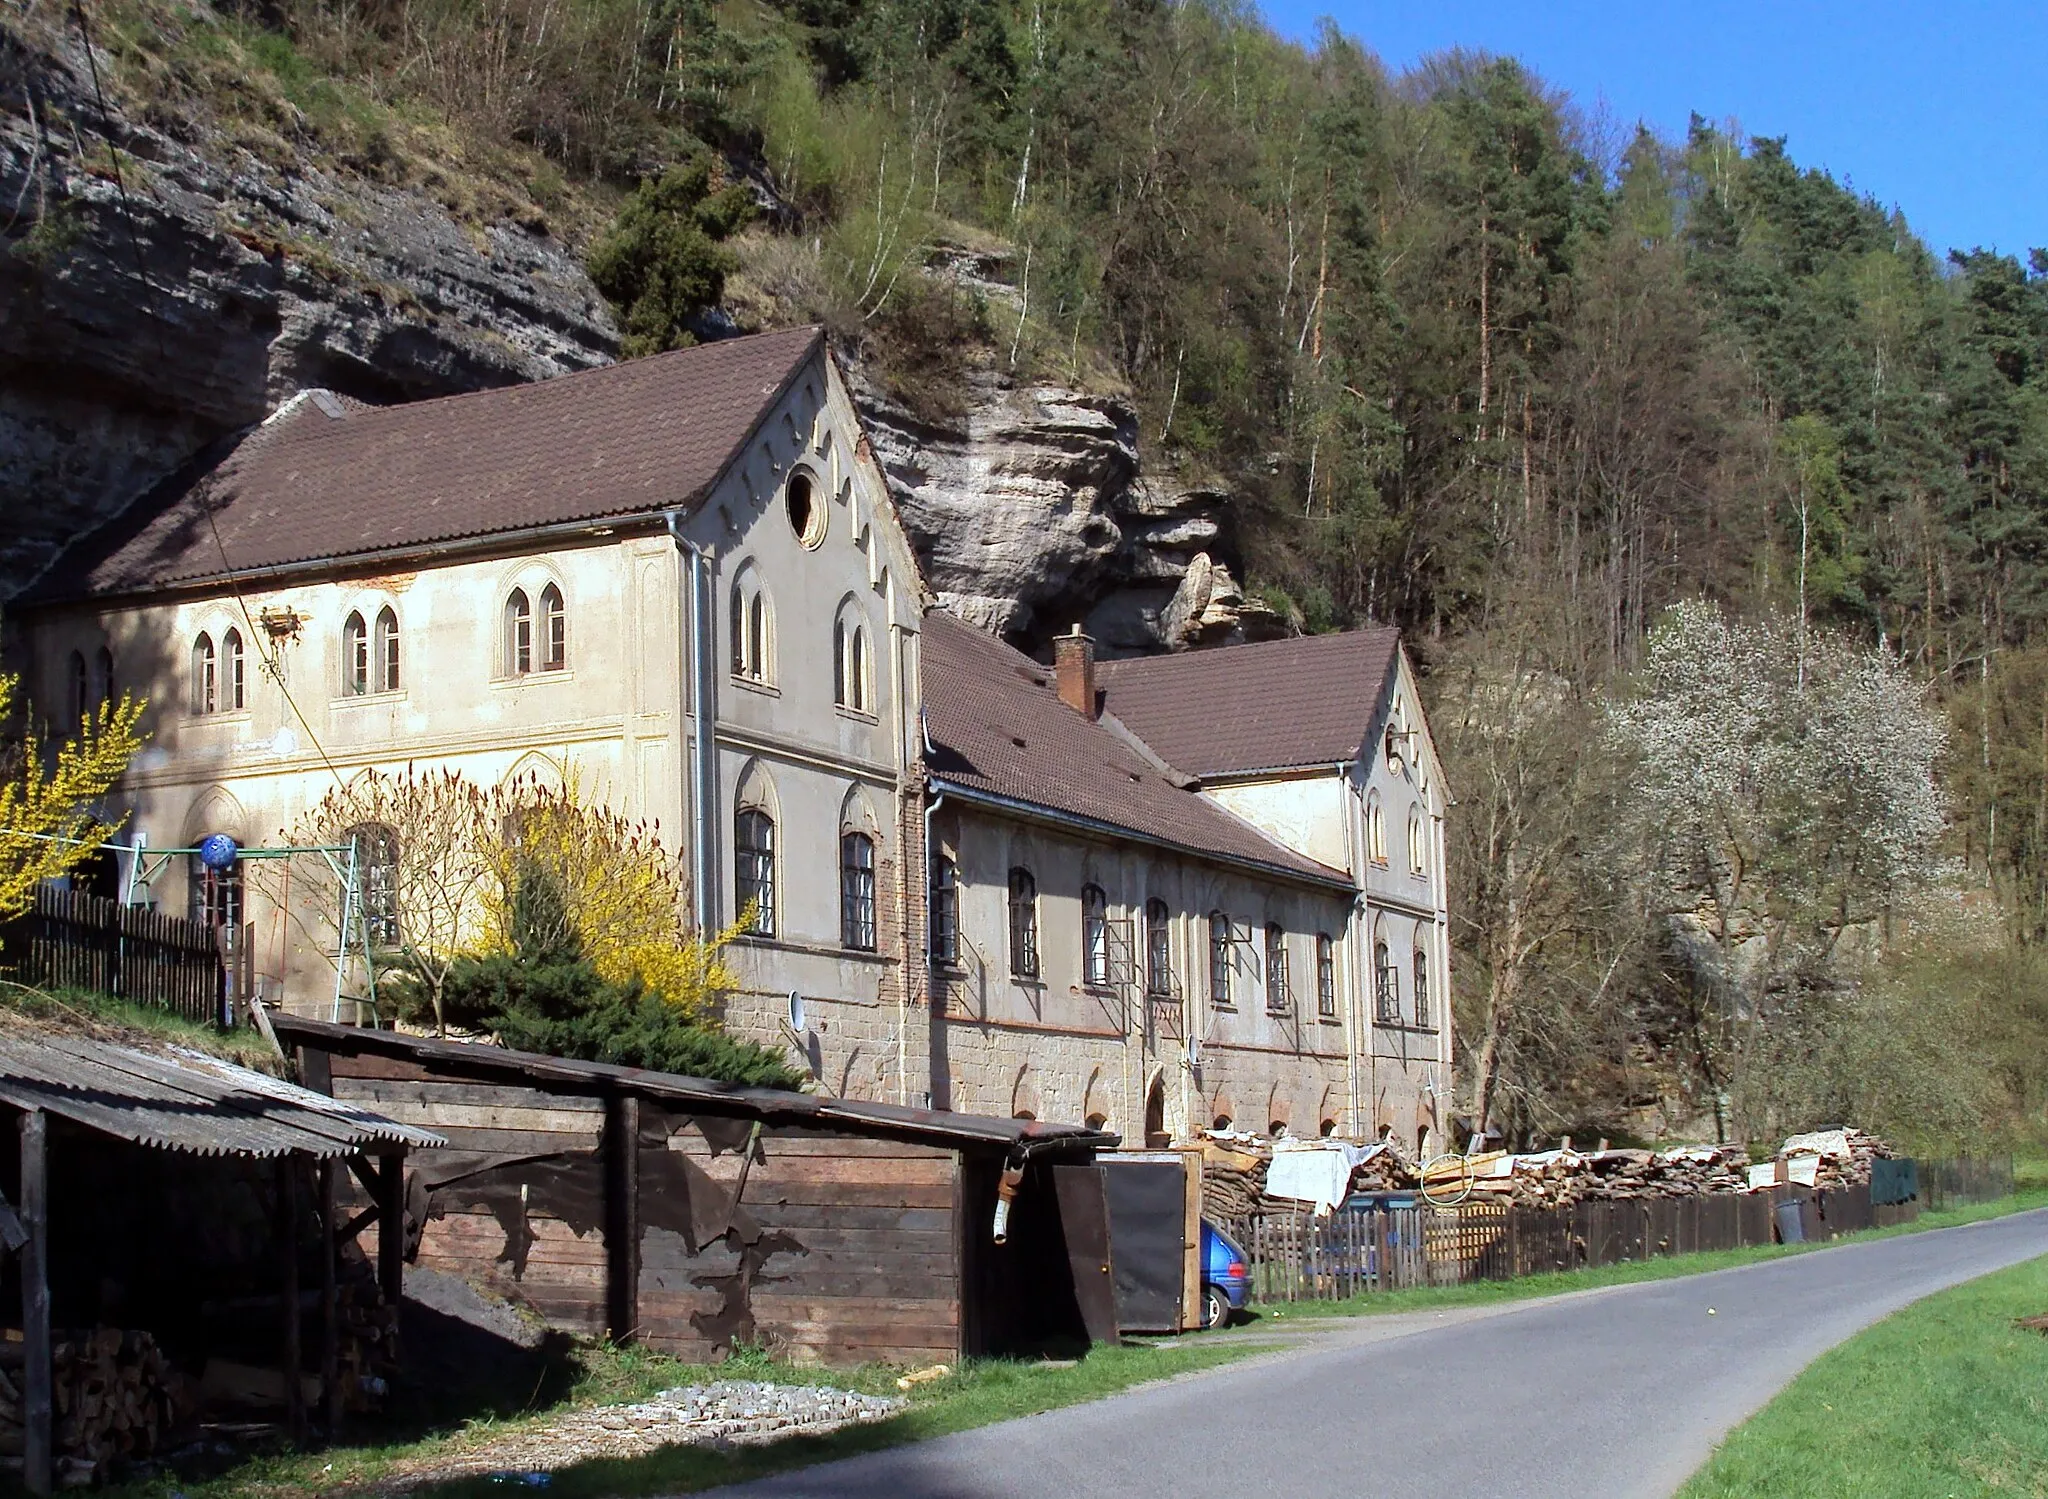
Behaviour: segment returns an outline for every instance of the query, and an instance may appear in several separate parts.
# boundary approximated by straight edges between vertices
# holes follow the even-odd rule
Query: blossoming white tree
[[[1795,1015],[1804,995],[1840,984],[1856,956],[1875,948],[1879,924],[1943,875],[1944,803],[1935,771],[1944,740],[1943,719],[1926,704],[1923,687],[1889,654],[1802,631],[1793,617],[1731,622],[1710,604],[1694,601],[1675,606],[1651,637],[1636,694],[1611,711],[1612,731],[1636,764],[1632,809],[1649,898],[1664,917],[1691,995],[1694,1040],[1725,1131],[1724,1097],[1744,1128],[1766,1124],[1758,1074],[1774,1022]]]

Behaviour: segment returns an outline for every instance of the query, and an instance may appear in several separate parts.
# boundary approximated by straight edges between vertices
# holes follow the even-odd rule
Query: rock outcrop
[[[257,420],[299,387],[323,386],[382,403],[529,380],[607,361],[617,350],[610,314],[572,254],[545,235],[508,223],[467,226],[428,197],[288,158],[284,167],[166,115],[136,120],[111,99],[103,117],[76,31],[47,34],[0,23],[0,366],[0,492],[10,499],[0,529],[0,599],[26,584],[64,541],[111,513],[213,439]]]
[[[400,189],[280,138],[259,152],[174,109],[110,101],[103,115],[77,31],[0,21],[0,303],[0,603],[27,584],[68,539],[103,520],[221,437],[259,420],[300,388],[319,386],[381,404],[558,375],[616,357],[617,329],[574,253],[535,226],[464,220],[421,189]],[[952,417],[920,417],[854,364],[853,390],[935,593],[955,613],[1028,646],[1083,620],[1108,655],[1240,637],[1259,617],[1229,579],[1231,496],[1215,489],[1177,487],[1142,472],[1136,411],[1122,397],[1012,378],[990,362],[968,376]],[[941,255],[927,273],[1000,301],[1011,265],[1002,248],[976,244]]]
[[[990,369],[970,374],[958,419],[933,421],[907,410],[856,367],[852,371],[855,398],[934,591],[945,608],[991,631],[1029,645],[1082,621],[1106,654],[1132,654],[1229,635],[1241,597],[1232,585],[1203,594],[1203,627],[1184,640],[1162,626],[1191,563],[1230,549],[1229,496],[1219,490],[1175,488],[1142,473],[1135,411],[1123,398],[1010,378]]]

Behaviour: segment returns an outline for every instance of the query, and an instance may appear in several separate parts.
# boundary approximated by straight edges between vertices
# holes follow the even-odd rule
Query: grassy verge
[[[1736,1431],[1682,1491],[1679,1499],[1822,1499],[1826,1496],[1883,1496],[1887,1499],[1954,1499],[1969,1494],[2044,1494],[2048,1485],[2048,1337],[2014,1326],[2015,1319],[2048,1313],[2048,1257],[1983,1277],[1916,1303],[1820,1357],[1757,1416]]]
[[[933,1437],[1112,1395],[1136,1385],[1224,1364],[1258,1350],[1209,1337],[1176,1342],[1097,1348],[1076,1361],[968,1360],[949,1377],[914,1387],[905,1410],[890,1419],[817,1437],[794,1437],[766,1446],[717,1450],[676,1445],[635,1459],[595,1460],[555,1469],[546,1492],[569,1499],[689,1492]],[[103,1491],[127,1499],[239,1499],[243,1496],[283,1499],[397,1489],[444,1499],[505,1494],[506,1480],[485,1475],[419,1482],[436,1468],[487,1448],[495,1436],[547,1424],[548,1412],[505,1420],[477,1421],[423,1436],[252,1458],[210,1478],[165,1477]],[[631,1350],[596,1350],[586,1358],[584,1375],[566,1405],[634,1400],[675,1385],[739,1378],[817,1384],[895,1395],[898,1370],[879,1366],[831,1371],[779,1363],[759,1355],[743,1356],[714,1367],[693,1366]]]
[[[1368,1316],[1485,1305],[1710,1272],[1825,1249],[1829,1243],[1787,1245],[1773,1244],[1671,1256],[1578,1270],[1538,1274],[1505,1281],[1491,1281],[1367,1294],[1342,1300],[1265,1303],[1258,1308],[1262,1324],[1329,1316]],[[2048,1205],[2048,1162],[2030,1162],[2015,1170],[2017,1191],[2010,1198],[1923,1214],[1911,1223],[1860,1232],[1830,1242],[1839,1245],[1963,1225]]]

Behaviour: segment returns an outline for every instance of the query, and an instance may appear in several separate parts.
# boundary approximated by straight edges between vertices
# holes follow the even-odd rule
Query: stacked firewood
[[[1202,1214],[1214,1222],[1239,1223],[1260,1210],[1271,1157],[1270,1147],[1249,1136],[1234,1136],[1227,1140],[1205,1139],[1203,1143]]]
[[[398,1367],[398,1311],[384,1300],[373,1274],[346,1279],[337,1289],[340,1322],[339,1375],[345,1410],[356,1411],[376,1409],[380,1396]]]
[[[1354,1168],[1351,1180],[1351,1191],[1392,1191],[1413,1190],[1421,1180],[1416,1165],[1391,1141],[1386,1141],[1369,1159]]]
[[[192,1420],[197,1408],[193,1384],[169,1364],[148,1332],[99,1328],[55,1334],[52,1347],[53,1448],[59,1477],[69,1486],[91,1483],[111,1461],[147,1457]],[[0,1454],[19,1459],[25,1443],[23,1344],[0,1344]]]
[[[1640,1150],[1609,1150],[1586,1157],[1591,1177],[1583,1194],[1584,1200],[1617,1200],[1706,1195],[1744,1190],[1746,1156],[1738,1149],[1725,1147],[1717,1149],[1700,1148],[1659,1153]]]
[[[1789,1138],[1781,1149],[1780,1156],[1787,1159],[1804,1154],[1818,1154],[1814,1184],[1819,1190],[1834,1190],[1870,1183],[1871,1162],[1876,1159],[1892,1159],[1896,1154],[1887,1141],[1852,1126],[1845,1129]]]
[[[215,1347],[201,1375],[202,1393],[209,1403],[268,1413],[286,1407],[289,1386],[276,1357],[282,1301],[275,1293],[243,1296],[205,1304]],[[374,1410],[398,1365],[398,1317],[396,1308],[384,1302],[372,1268],[345,1265],[335,1293],[338,1319],[337,1378],[345,1412]],[[302,1390],[309,1413],[321,1398],[320,1370],[321,1329],[318,1292],[302,1291],[299,1297]]]
[[[1572,1207],[1581,1202],[1669,1198],[1742,1191],[1745,1182],[1742,1152],[1732,1149],[1689,1148],[1660,1153],[1643,1150],[1601,1150],[1584,1154],[1566,1149],[1526,1156],[1482,1156],[1468,1162],[1474,1197],[1536,1208]],[[1454,1180],[1461,1163],[1445,1162],[1432,1169],[1432,1185],[1448,1176]]]

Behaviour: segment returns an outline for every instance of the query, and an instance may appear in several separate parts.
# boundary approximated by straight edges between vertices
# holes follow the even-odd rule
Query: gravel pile
[[[722,1448],[769,1442],[797,1433],[818,1434],[890,1416],[909,1403],[901,1397],[862,1394],[823,1386],[794,1386],[742,1380],[726,1380],[665,1390],[638,1403],[580,1408],[530,1428],[492,1433],[472,1449],[450,1452],[386,1476],[385,1491],[406,1489],[459,1476],[489,1474],[512,1481],[545,1482],[536,1476],[596,1458],[635,1458],[669,1445],[692,1444]]]

